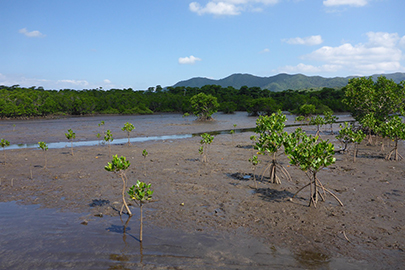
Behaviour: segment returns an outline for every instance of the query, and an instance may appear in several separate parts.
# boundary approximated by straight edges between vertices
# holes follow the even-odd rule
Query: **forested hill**
[[[186,87],[201,87],[205,85],[218,85],[225,88],[231,86],[237,89],[241,88],[242,86],[255,87],[259,87],[262,89],[267,89],[271,91],[281,91],[290,89],[292,90],[309,89],[313,88],[314,89],[326,87],[331,88],[340,88],[346,86],[349,79],[356,76],[342,77],[326,78],[319,76],[307,76],[300,74],[293,75],[281,74],[269,77],[260,77],[248,74],[234,74],[225,78],[217,80],[206,78],[198,77],[176,83],[173,87],[183,86]],[[394,74],[376,74],[371,76],[375,79],[380,76],[383,75],[388,79],[392,79],[397,83],[405,79],[405,73],[392,73]]]

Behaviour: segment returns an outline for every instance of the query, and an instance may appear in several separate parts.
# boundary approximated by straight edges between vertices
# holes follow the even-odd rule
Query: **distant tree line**
[[[344,89],[324,88],[320,90],[288,90],[280,92],[274,92],[256,87],[243,86],[239,90],[232,87],[223,87],[216,85],[206,85],[200,88],[196,87],[169,87],[164,89],[160,86],[150,88],[144,91],[137,91],[130,89],[113,89],[105,91],[101,89],[81,90],[64,89],[60,90],[45,90],[41,87],[32,87],[26,88],[16,85],[12,86],[0,86],[0,118],[27,117],[55,115],[117,114],[150,114],[156,112],[192,112],[190,99],[201,92],[216,97],[219,104],[219,111],[226,113],[232,113],[236,111],[246,111],[251,115],[269,114],[279,109],[296,113],[302,105],[307,104],[315,105],[317,114],[329,110],[337,112],[346,111],[346,105],[342,102],[344,97]]]

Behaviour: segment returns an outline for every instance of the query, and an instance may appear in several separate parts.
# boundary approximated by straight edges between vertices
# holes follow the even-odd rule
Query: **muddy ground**
[[[294,166],[289,166],[288,159],[283,155],[279,155],[279,160],[292,176],[293,181],[282,180],[282,185],[270,184],[265,176],[261,181],[260,173],[267,164],[268,157],[256,168],[257,189],[253,180],[253,172],[248,160],[255,152],[249,138],[253,132],[217,135],[209,149],[208,163],[202,163],[198,152],[200,137],[175,140],[165,140],[111,146],[111,153],[128,157],[131,165],[127,173],[130,185],[135,184],[137,179],[153,184],[155,202],[145,205],[144,219],[156,226],[192,231],[227,233],[243,228],[252,236],[263,239],[266,243],[287,248],[298,254],[308,254],[319,258],[342,257],[366,262],[375,269],[400,269],[405,262],[405,206],[405,161],[387,161],[383,158],[391,147],[369,146],[361,144],[355,164],[351,154],[336,153],[336,163],[321,171],[318,176],[324,185],[335,193],[345,206],[340,206],[332,196],[327,196],[325,202],[320,202],[316,208],[308,207],[309,189],[304,190],[291,200],[295,192],[309,181],[305,174]],[[107,145],[73,148],[75,155],[71,156],[70,144],[66,143],[68,147],[61,149],[49,149],[46,153],[36,148],[0,151],[1,171],[0,202],[19,201],[25,204],[39,204],[43,207],[90,214],[83,217],[83,222],[92,222],[94,215],[117,215],[121,204],[122,182],[118,175],[105,171],[104,166],[111,160]],[[110,129],[122,139],[126,135],[118,129],[129,119],[137,128],[131,136],[183,134],[212,130],[231,129],[235,123],[238,128],[253,127],[255,120],[242,117],[227,118],[219,115],[214,122],[203,124],[177,116],[148,118],[103,117],[7,122],[0,122],[0,135],[13,143],[53,142],[66,140],[63,133],[70,127],[78,133],[78,140],[93,140],[99,129],[97,125],[101,120],[106,119],[105,129]],[[340,144],[325,129],[321,138],[328,138],[339,148]],[[405,154],[404,143],[400,143],[400,153]],[[149,151],[146,159],[142,157],[142,149]],[[314,127],[303,127],[310,133],[314,133]],[[45,153],[47,162],[45,168]]]

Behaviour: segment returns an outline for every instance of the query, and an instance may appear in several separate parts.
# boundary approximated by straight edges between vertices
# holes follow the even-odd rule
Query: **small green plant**
[[[39,144],[38,148],[44,151],[44,154],[45,164],[44,168],[47,168],[47,159],[46,152],[48,149],[48,145],[44,142],[38,142],[38,146]]]
[[[187,112],[185,112],[182,117],[186,120],[186,123],[188,123],[188,117],[191,115]]]
[[[6,154],[5,147],[9,146],[10,144],[10,142],[4,139],[1,139],[0,144],[1,147],[3,148],[4,158],[5,159],[4,164],[6,164]]]
[[[133,216],[126,202],[125,197],[125,193],[127,185],[127,178],[125,172],[129,167],[130,166],[130,162],[126,160],[126,157],[122,156],[118,158],[118,155],[114,155],[112,161],[108,163],[106,167],[105,165],[105,170],[112,172],[118,173],[118,174],[121,178],[123,182],[122,196],[123,204],[120,211],[120,215],[122,215],[123,209],[125,207],[127,211],[129,216]]]
[[[146,158],[148,155],[148,153],[145,148],[142,153],[142,155],[144,159],[144,174],[146,177]]]
[[[71,141],[71,150],[72,156],[74,155],[73,148],[73,139],[75,139],[76,135],[77,134],[73,132],[72,129],[68,129],[68,133],[65,133],[66,138]]]
[[[329,110],[325,112],[324,115],[325,124],[329,124],[330,126],[330,130],[332,136],[333,134],[333,124],[336,123],[339,118],[338,117],[333,115],[333,111],[329,111]]]
[[[367,130],[367,135],[368,141],[367,139],[367,144],[372,145],[372,132],[375,130],[377,121],[375,117],[374,113],[368,113],[359,121],[363,128],[363,129]]]
[[[324,118],[319,115],[316,115],[316,117],[311,117],[310,121],[309,122],[310,125],[316,125],[317,128],[315,136],[319,136],[320,134],[320,130],[321,126],[325,125],[326,123],[324,119]]]
[[[113,136],[110,130],[107,130],[104,137],[104,141],[108,143],[109,155],[110,157],[111,155],[111,146],[110,144],[113,140]]]
[[[254,155],[253,154],[252,158],[249,159],[250,164],[251,162],[253,172],[253,176],[255,185],[256,190],[257,188],[257,184],[255,175],[255,171],[256,167],[260,162],[260,159],[259,161],[258,156]]]
[[[14,123],[13,125],[13,133],[15,130],[16,125]]]
[[[394,148],[386,155],[385,159],[388,160],[393,160],[397,161],[403,159],[402,155],[398,153],[398,141],[401,140],[405,140],[405,124],[401,119],[399,116],[394,116],[388,121],[383,124],[381,128],[383,131],[384,136],[388,137],[389,138],[394,141]]]
[[[323,168],[327,167],[335,162],[334,151],[334,145],[327,140],[326,141],[322,140],[317,137],[308,136],[299,129],[298,129],[286,137],[285,146],[285,150],[290,160],[290,164],[297,166],[303,171],[305,172],[310,181],[309,183],[301,188],[294,194],[293,198],[302,190],[310,185],[310,195],[309,206],[313,205],[316,208],[318,201],[318,194],[324,202],[325,200],[326,192],[332,195],[339,203],[342,207],[343,204],[331,191],[325,188],[317,177],[317,173]],[[321,192],[321,191],[323,191],[323,196]]]
[[[268,169],[270,172],[270,182],[276,184],[281,184],[281,181],[277,173],[278,170],[286,179],[291,180],[291,177],[287,170],[277,161],[277,153],[283,146],[285,138],[287,134],[284,130],[286,120],[287,122],[287,117],[279,109],[278,112],[273,114],[269,116],[261,116],[257,119],[256,124],[255,132],[260,136],[256,137],[253,137],[253,139],[257,140],[254,148],[258,150],[258,154],[265,155],[267,154],[272,156],[272,161],[266,166],[261,174],[263,179],[265,173]]]
[[[199,149],[199,153],[203,156],[202,158],[202,162],[208,163],[208,151],[209,145],[213,142],[214,136],[211,135],[207,133],[205,133],[201,135],[201,139],[202,138],[200,142],[201,145]]]
[[[104,127],[102,127],[106,124],[104,123],[106,122],[102,121],[97,125],[101,128],[101,133],[97,133],[97,135],[96,135],[98,139],[99,139],[104,136]]]
[[[348,144],[353,143],[354,143],[353,163],[354,161],[355,163],[358,151],[358,145],[363,141],[366,136],[361,129],[354,131],[352,126],[349,126],[347,122],[345,122],[343,127],[341,124],[340,127],[339,133],[336,137],[343,145],[344,143],[344,147],[343,151],[347,151]]]
[[[233,124],[234,129],[230,130],[230,132],[232,140],[232,146],[234,142],[234,140],[235,129],[237,125],[237,124]]]
[[[151,184],[145,184],[145,183],[138,180],[137,181],[136,185],[131,186],[128,192],[130,198],[138,204],[140,208],[140,239],[139,237],[140,242],[142,242],[143,234],[143,212],[142,210],[143,204],[151,200],[154,192],[151,188]]]
[[[122,131],[126,131],[127,133],[128,141],[128,145],[131,145],[130,140],[130,132],[136,128],[131,123],[127,122],[128,123],[125,123],[124,127],[121,128]]]

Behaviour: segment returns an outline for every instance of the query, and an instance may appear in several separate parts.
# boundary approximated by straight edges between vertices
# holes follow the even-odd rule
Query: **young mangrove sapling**
[[[134,185],[129,189],[128,193],[131,199],[135,201],[140,207],[140,239],[139,237],[140,242],[142,242],[143,234],[143,212],[142,210],[143,204],[151,200],[154,191],[150,189],[151,185],[152,184],[145,184],[145,183],[138,180],[137,181],[136,185]]]
[[[269,165],[265,167],[262,173],[262,180],[267,170],[271,171],[270,172],[270,179],[271,183],[281,184],[281,181],[277,174],[278,169],[286,179],[291,180],[291,177],[288,172],[276,159],[277,153],[283,145],[287,133],[283,132],[287,118],[280,110],[278,112],[273,114],[269,116],[261,116],[257,119],[255,131],[259,136],[250,137],[257,141],[254,147],[258,152],[258,154],[265,155],[267,154],[272,155],[272,160]]]
[[[44,151],[44,155],[45,163],[44,169],[47,168],[47,159],[46,152],[48,149],[48,145],[44,142],[38,142],[38,146],[39,144],[38,148]]]
[[[132,145],[130,143],[130,132],[136,128],[131,123],[127,122],[128,123],[125,123],[124,127],[121,128],[122,131],[126,131],[127,133],[128,141],[128,145]]]
[[[71,150],[72,156],[74,155],[73,150],[73,139],[75,139],[76,135],[77,134],[73,132],[72,129],[68,129],[68,133],[65,133],[66,138],[71,141]]]
[[[0,144],[1,147],[3,148],[4,158],[5,159],[4,164],[6,164],[6,156],[5,147],[6,147],[10,145],[10,142],[4,139],[1,139]]]
[[[125,172],[129,167],[130,166],[130,162],[126,160],[126,157],[122,156],[118,159],[118,155],[114,155],[112,160],[110,163],[109,161],[107,166],[105,166],[105,170],[112,172],[118,173],[118,174],[121,178],[123,182],[122,196],[123,204],[120,211],[120,215],[122,215],[123,208],[125,207],[129,215],[129,216],[133,216],[126,202],[125,197],[125,192],[127,184],[127,178]]]
[[[325,200],[326,192],[332,195],[339,203],[342,207],[343,204],[331,191],[325,188],[317,177],[317,173],[323,168],[335,163],[334,150],[334,145],[327,140],[325,141],[316,137],[308,136],[299,129],[298,129],[287,137],[286,136],[285,149],[290,160],[290,164],[297,166],[303,171],[305,172],[310,181],[309,183],[301,188],[294,194],[293,198],[302,190],[310,185],[310,195],[309,206],[313,205],[316,208],[318,201],[318,194],[324,202]],[[321,192],[321,191],[323,191],[323,196]]]
[[[201,145],[199,149],[199,153],[203,156],[202,159],[203,164],[204,162],[208,163],[208,148],[209,146],[212,142],[214,138],[215,137],[207,133],[205,133],[201,135],[201,139],[202,138],[200,142]]]

